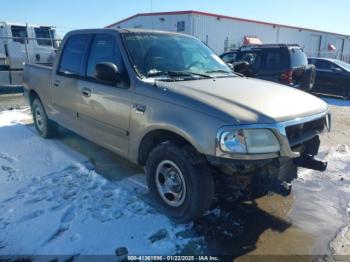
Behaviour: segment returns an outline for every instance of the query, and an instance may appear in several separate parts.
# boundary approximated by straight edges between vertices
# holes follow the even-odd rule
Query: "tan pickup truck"
[[[196,219],[209,209],[215,192],[221,192],[220,186],[240,185],[243,190],[257,186],[280,188],[282,193],[290,191],[290,183],[296,176],[297,166],[323,171],[327,164],[315,160],[320,144],[318,134],[330,129],[330,117],[326,103],[310,94],[288,87],[260,80],[250,79],[234,74],[224,62],[200,41],[190,36],[174,33],[131,29],[125,30],[96,29],[74,31],[67,34],[57,53],[53,67],[28,64],[24,67],[25,93],[31,106],[37,132],[44,138],[53,137],[59,124],[145,168],[149,190],[157,207],[174,220],[181,222]]]

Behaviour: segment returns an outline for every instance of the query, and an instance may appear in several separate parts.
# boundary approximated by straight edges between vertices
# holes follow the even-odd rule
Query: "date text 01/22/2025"
[[[217,257],[213,256],[128,256],[127,259],[129,261],[217,261],[221,260]]]

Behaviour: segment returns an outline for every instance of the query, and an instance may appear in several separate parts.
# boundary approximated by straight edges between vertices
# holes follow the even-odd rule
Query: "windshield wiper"
[[[234,74],[230,71],[222,70],[209,70],[211,71],[206,71],[206,73],[219,73],[230,74]]]
[[[186,71],[154,71],[150,70],[152,71],[148,72],[147,77],[165,76],[174,77],[189,77],[198,76],[204,78],[213,78],[212,76],[205,74],[198,73],[194,72]]]
[[[235,72],[223,70],[212,70],[210,71],[206,71],[206,73],[211,74],[221,74],[220,76],[216,75],[214,76],[220,78],[229,77],[233,77],[242,76],[240,75]]]

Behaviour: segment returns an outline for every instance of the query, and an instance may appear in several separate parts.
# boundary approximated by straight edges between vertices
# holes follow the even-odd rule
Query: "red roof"
[[[340,34],[336,33],[318,30],[305,28],[298,27],[286,25],[274,23],[260,21],[256,20],[240,18],[236,17],[217,14],[210,13],[199,11],[192,10],[189,10],[185,11],[181,11],[163,12],[143,13],[139,13],[109,25],[104,28],[109,28],[139,16],[165,15],[169,15],[190,14],[195,14],[214,17],[218,18],[235,20],[236,21],[240,21],[253,23],[272,26],[277,26],[295,29],[300,30],[305,30],[317,32],[322,33],[333,34],[344,37],[350,37],[349,35]]]
[[[245,36],[244,39],[243,44],[246,45],[259,45],[263,44],[261,40],[259,38],[255,37],[251,37]]]
[[[333,44],[329,44],[328,47],[328,51],[336,51],[337,49]]]

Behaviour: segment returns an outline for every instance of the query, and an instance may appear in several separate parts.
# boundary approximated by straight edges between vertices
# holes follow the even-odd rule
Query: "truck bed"
[[[50,96],[49,90],[50,84],[50,78],[52,70],[52,67],[50,66],[34,64],[24,64],[23,73],[24,90],[25,94],[27,89],[28,91],[28,87],[35,87],[35,91],[39,94],[40,94],[40,97],[44,97],[49,98]]]

